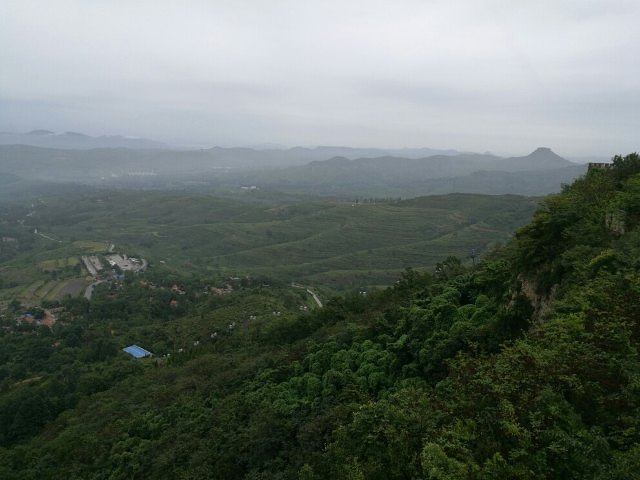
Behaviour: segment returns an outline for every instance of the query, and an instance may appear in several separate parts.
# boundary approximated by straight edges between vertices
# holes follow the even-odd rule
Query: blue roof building
[[[123,348],[123,351],[138,359],[140,358],[149,357],[153,355],[152,353],[136,345],[132,345],[127,347]]]

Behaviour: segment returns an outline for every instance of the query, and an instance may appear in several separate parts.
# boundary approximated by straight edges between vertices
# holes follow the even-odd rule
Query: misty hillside
[[[312,162],[303,166],[265,172],[257,178],[247,174],[243,181],[288,191],[306,191],[318,194],[344,194],[365,195],[369,192],[383,192],[390,195],[413,196],[459,192],[494,194],[514,193],[532,195],[548,194],[560,190],[562,184],[570,182],[586,171],[586,166],[568,161],[547,148],[539,148],[527,156],[506,158],[485,154],[461,154],[453,156],[439,155],[416,159],[395,157],[361,158],[352,160],[342,157],[336,157],[323,161]]]
[[[336,178],[349,171],[368,172],[405,179],[411,177],[415,179],[415,175],[434,178],[455,176],[468,174],[478,170],[497,171],[527,171],[548,170],[572,166],[576,165],[561,157],[548,148],[540,147],[527,156],[503,158],[488,154],[461,154],[449,156],[437,155],[413,159],[394,156],[385,156],[374,158],[360,158],[352,160],[342,157],[336,157],[328,160],[312,162],[305,167],[308,172],[315,173],[323,171],[338,172]]]
[[[519,171],[497,171],[481,170],[464,176],[441,179],[432,179],[415,186],[415,188],[430,194],[436,193],[461,192],[491,194],[509,194],[516,193],[524,195],[543,195],[558,192],[564,184],[568,184],[587,171],[587,165],[574,164],[570,166],[545,170]]]
[[[246,184],[277,191],[346,196],[418,196],[428,194],[463,192],[497,194],[510,193],[536,195],[558,191],[563,183],[569,182],[585,171],[585,166],[570,162],[546,148],[540,148],[526,156],[507,158],[486,154],[435,155],[419,158],[388,156],[349,158],[343,156],[323,157],[338,152],[351,154],[362,153],[359,149],[320,147],[314,149],[296,148],[285,150],[257,150],[249,148],[215,148],[203,150],[140,150],[120,148],[107,148],[83,150],[45,148],[21,145],[0,145],[0,173],[31,181],[72,182],[141,188],[198,188],[221,186],[236,188]],[[375,153],[373,148],[365,153]]]
[[[215,147],[209,149],[185,150],[116,148],[95,148],[87,149],[61,148],[50,148],[21,144],[0,145],[0,172],[10,172],[25,176],[37,176],[54,180],[82,180],[106,176],[121,175],[129,172],[144,171],[167,175],[209,172],[221,169],[239,169],[301,166],[311,162],[325,160],[340,155],[346,158],[354,158],[385,155],[388,151],[372,149],[353,149],[344,147],[318,147],[310,149],[299,147],[286,150],[274,149],[261,150],[245,147],[235,147],[231,148]],[[429,149],[419,149],[406,152],[423,155],[434,151]],[[390,152],[405,152],[404,149]],[[81,173],[78,168],[84,169]]]

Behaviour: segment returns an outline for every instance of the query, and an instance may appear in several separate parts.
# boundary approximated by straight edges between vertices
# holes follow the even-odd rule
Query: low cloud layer
[[[608,154],[638,150],[640,91],[639,35],[640,5],[636,0],[584,0],[511,2],[504,0],[446,2],[439,0],[352,1],[260,0],[214,1],[47,1],[11,0],[0,4],[0,130],[19,131],[36,128],[144,136],[172,142],[229,145],[275,142],[292,145],[336,144],[386,147],[425,146],[520,154],[540,145],[550,146],[565,155]]]

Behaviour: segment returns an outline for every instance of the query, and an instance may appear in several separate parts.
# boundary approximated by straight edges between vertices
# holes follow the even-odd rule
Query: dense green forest
[[[559,193],[545,199],[529,224],[518,230],[514,238],[473,266],[449,256],[428,273],[407,269],[393,287],[337,297],[315,309],[305,292],[275,281],[235,279],[230,292],[214,296],[203,278],[147,274],[100,286],[91,301],[66,298],[60,321],[51,329],[16,323],[7,310],[0,334],[0,478],[11,479],[243,478],[248,479],[633,479],[640,473],[640,322],[640,155],[615,156],[611,168],[592,170]],[[134,342],[156,353],[156,358],[131,360],[120,348]]]

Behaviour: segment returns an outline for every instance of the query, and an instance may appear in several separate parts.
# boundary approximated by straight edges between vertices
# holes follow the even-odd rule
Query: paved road
[[[84,296],[87,300],[91,300],[91,299],[93,292],[95,286],[104,282],[101,280],[95,282],[91,284],[85,289]]]
[[[312,296],[314,300],[321,309],[323,305],[316,293],[314,292],[310,289],[309,288],[299,284],[291,282],[291,287],[304,289]]]
[[[319,307],[322,308],[323,306],[322,302],[321,302],[316,293],[307,288],[306,291],[310,294],[311,294],[313,298]]]

